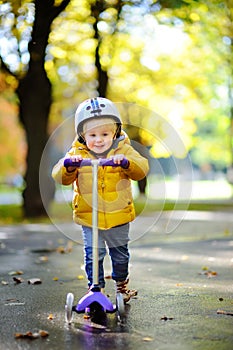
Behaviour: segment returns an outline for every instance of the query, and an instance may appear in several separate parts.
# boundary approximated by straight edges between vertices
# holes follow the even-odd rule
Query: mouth
[[[97,153],[101,153],[105,151],[105,145],[96,145],[95,148],[95,152]]]

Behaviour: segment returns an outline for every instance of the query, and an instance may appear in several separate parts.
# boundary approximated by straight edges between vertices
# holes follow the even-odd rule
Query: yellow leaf
[[[12,271],[7,274],[9,275],[20,275],[24,274],[24,272],[20,270],[16,270],[18,271]]]
[[[48,261],[48,257],[46,256],[40,256],[39,259],[40,262],[47,262]]]
[[[149,337],[145,337],[144,336],[143,341],[149,342],[153,341],[153,338]]]
[[[84,276],[82,275],[78,275],[77,278],[79,280],[83,280],[84,278]]]
[[[48,315],[47,319],[52,320],[54,319],[54,315],[53,314],[49,314],[49,317]]]

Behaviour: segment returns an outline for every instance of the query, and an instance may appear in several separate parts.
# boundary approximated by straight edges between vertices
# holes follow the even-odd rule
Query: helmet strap
[[[116,123],[117,126],[116,131],[114,135],[114,139],[118,138],[120,136],[121,132],[121,124],[120,123]]]
[[[82,133],[79,133],[78,136],[78,141],[83,144],[85,145],[86,143],[84,136]]]

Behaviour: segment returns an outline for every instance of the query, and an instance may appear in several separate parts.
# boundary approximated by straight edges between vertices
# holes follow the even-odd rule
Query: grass
[[[157,201],[148,201],[145,207],[144,200],[135,200],[135,207],[137,215],[144,211],[144,214],[162,210],[167,211],[174,210],[185,210],[208,211],[233,211],[233,202],[230,200],[222,201],[216,200],[191,202],[188,206],[187,202],[183,201],[178,202],[170,201],[163,202]],[[6,225],[24,223],[51,223],[50,217],[43,217],[39,218],[27,219],[23,217],[23,211],[21,205],[17,204],[11,204],[7,205],[0,205],[0,225]],[[66,203],[58,203],[54,202],[51,207],[50,214],[52,221],[61,222],[68,222],[72,220],[72,210],[70,206]]]
[[[3,224],[9,224],[22,222],[23,214],[21,206],[17,205],[18,204],[14,204],[12,205],[1,205],[0,208],[0,223]]]

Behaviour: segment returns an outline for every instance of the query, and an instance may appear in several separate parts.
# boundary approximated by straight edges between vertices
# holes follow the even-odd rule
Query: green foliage
[[[233,35],[232,14],[232,0],[224,1],[217,0],[204,2],[191,0],[179,1],[133,1],[123,2],[117,1],[71,0],[66,9],[57,17],[52,26],[45,61],[45,67],[53,86],[53,102],[50,118],[50,127],[53,131],[60,123],[73,114],[79,102],[88,97],[95,96],[98,83],[97,70],[95,66],[95,49],[100,44],[100,62],[102,67],[108,74],[108,97],[115,101],[126,102],[140,106],[137,112],[124,116],[127,123],[145,128],[140,134],[141,141],[152,146],[151,152],[155,157],[169,156],[170,152],[162,146],[161,141],[171,138],[169,132],[172,127],[182,141],[187,151],[191,151],[192,156],[196,164],[213,163],[220,169],[231,165],[231,111],[232,71],[232,39]],[[0,1],[0,17],[2,30],[0,36],[2,46],[6,37],[15,44],[1,52],[2,59],[14,75],[21,76],[27,68],[27,43],[29,39],[34,18],[34,1]],[[99,39],[95,37],[94,24],[97,24]],[[9,55],[14,58],[13,62],[8,59]],[[159,135],[160,139],[156,139],[155,135]]]

